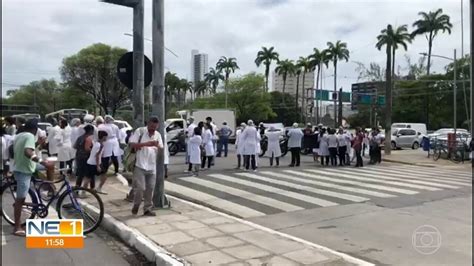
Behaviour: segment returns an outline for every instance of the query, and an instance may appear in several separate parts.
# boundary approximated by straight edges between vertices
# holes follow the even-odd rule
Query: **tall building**
[[[193,84],[196,84],[200,81],[204,80],[204,74],[208,72],[209,68],[208,67],[208,55],[203,53],[199,53],[199,51],[197,50],[192,50],[191,53],[191,79],[190,79]]]
[[[298,84],[296,75],[288,75],[286,81],[285,89],[285,93],[288,93],[294,96],[296,95],[297,84]],[[283,92],[283,77],[273,72],[272,75],[272,90],[275,91]],[[310,88],[314,88],[314,72],[309,72],[305,74],[304,86],[306,89]],[[301,98],[301,91],[303,87],[303,75],[300,75],[299,82],[299,93]],[[309,93],[304,95],[312,95],[312,92],[307,92]]]

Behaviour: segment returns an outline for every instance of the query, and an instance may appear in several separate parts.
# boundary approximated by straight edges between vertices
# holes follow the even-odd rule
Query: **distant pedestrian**
[[[302,139],[304,135],[301,129],[299,128],[298,127],[298,123],[294,123],[293,128],[289,130],[288,135],[288,148],[290,149],[291,155],[291,163],[288,167],[299,167],[300,165],[300,158]]]
[[[247,126],[241,134],[242,134],[241,143],[242,141],[243,149],[242,154],[244,155],[244,159],[245,169],[249,171],[250,165],[253,171],[256,171],[256,164],[255,153],[257,148],[257,144],[259,141],[259,134],[256,129],[253,121],[252,120],[248,120]]]
[[[338,140],[336,136],[335,135],[335,129],[329,129],[328,132],[328,138],[327,136],[328,142],[328,146],[331,164],[331,166],[336,166],[337,164],[337,160],[338,144]]]
[[[189,162],[189,145],[187,144],[189,140],[194,134],[194,128],[198,127],[197,126],[194,122],[194,117],[190,116],[188,119],[188,126],[186,130],[186,146],[185,163],[188,164]],[[191,170],[192,169],[188,169],[189,173]]]
[[[103,171],[102,160],[102,154],[104,150],[105,144],[107,140],[107,132],[103,131],[98,131],[98,140],[94,140],[92,147],[90,151],[88,160],[87,161],[87,169],[85,174],[86,178],[83,185],[86,189],[90,185],[90,189],[95,189],[95,182],[96,176],[100,175]]]
[[[356,159],[356,166],[354,167],[363,167],[363,160],[361,155],[362,147],[363,149],[364,134],[361,129],[362,128],[356,128],[356,131],[353,142],[353,149],[355,153]]]
[[[94,128],[92,125],[88,125],[83,128],[85,133],[77,138],[77,139],[73,146],[76,150],[76,186],[78,187],[82,186],[83,179],[87,176],[87,160],[89,159],[90,155],[94,142],[93,137],[94,132]]]
[[[328,135],[326,131],[326,128],[322,128],[320,132],[319,143],[319,153],[321,160],[321,164],[322,166],[327,165],[329,165],[329,156],[328,139]]]
[[[204,124],[204,130],[202,138],[202,143],[205,153],[204,151],[204,156],[202,157],[201,168],[204,169],[206,164],[206,159],[207,161],[207,169],[210,169],[214,158],[215,153],[213,139],[213,128],[211,124],[212,123],[208,123]]]
[[[217,126],[213,123],[212,117],[206,117],[206,123],[210,124],[212,129],[212,141],[213,145],[214,153],[211,164],[213,166],[215,163],[215,152],[217,149],[217,145],[218,137],[216,134],[218,130]]]
[[[47,131],[48,151],[50,156],[57,156],[58,154],[59,148],[58,143],[58,139],[60,139],[61,129],[58,124],[57,120],[53,117],[49,122],[53,125],[47,129]]]
[[[271,126],[264,135],[267,137],[267,149],[266,153],[269,155],[270,159],[270,165],[272,168],[274,159],[276,163],[276,167],[280,166],[279,165],[279,158],[281,157],[281,153],[280,142],[281,131],[278,130]]]
[[[222,149],[224,149],[224,157],[227,157],[228,153],[228,148],[229,138],[232,134],[233,132],[227,124],[228,123],[224,121],[222,126],[220,130],[219,128],[219,139],[218,152],[216,156],[217,157],[221,157]]]
[[[240,169],[241,165],[244,160],[243,159],[243,150],[244,144],[242,140],[242,133],[246,126],[246,124],[242,122],[240,127],[236,132],[236,140],[235,144],[237,157],[237,167],[234,169]],[[243,163],[244,167],[245,169],[245,163]]]
[[[346,152],[347,148],[346,141],[346,137],[343,131],[343,128],[340,128],[336,137],[337,137],[338,149],[339,162],[339,166],[343,166],[346,165]]]
[[[199,128],[195,127],[194,129],[193,136],[188,140],[189,153],[188,153],[190,157],[189,159],[189,163],[191,167],[193,169],[192,173],[194,177],[199,175],[199,171],[201,164],[201,146],[202,142],[201,131]]]
[[[6,134],[12,136],[16,135],[17,131],[16,123],[15,118],[11,117],[5,117],[4,121],[6,126],[5,125]]]
[[[60,163],[60,168],[62,169],[68,167],[67,173],[70,174],[72,173],[72,166],[73,160],[75,156],[71,141],[71,134],[72,130],[69,126],[67,121],[61,118],[60,123],[60,129],[59,133],[55,135],[55,140],[57,144],[58,148],[58,160]]]

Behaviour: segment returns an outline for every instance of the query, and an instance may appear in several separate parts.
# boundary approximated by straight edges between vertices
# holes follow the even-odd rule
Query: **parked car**
[[[420,137],[421,133],[416,131],[416,130],[409,128],[400,128],[393,131],[391,143],[392,149],[404,148],[408,148],[417,149],[420,147]]]
[[[38,124],[38,128],[39,128],[44,131],[47,132],[49,132],[46,130],[50,127],[52,127],[52,124],[50,123],[43,122],[39,122]]]
[[[391,126],[392,134],[396,129],[409,128],[413,129],[417,132],[420,132],[422,136],[423,135],[427,135],[427,129],[426,124],[422,123],[406,123],[402,122],[404,123],[393,123]]]
[[[118,126],[119,129],[126,133],[126,131],[131,130],[133,130],[133,128],[127,121],[121,120],[114,120],[114,124]]]

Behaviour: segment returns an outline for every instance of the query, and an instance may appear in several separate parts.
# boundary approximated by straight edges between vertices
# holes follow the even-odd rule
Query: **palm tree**
[[[320,78],[322,74],[322,65],[326,65],[327,68],[330,60],[328,52],[326,49],[322,50],[317,49],[319,48],[314,48],[313,50],[313,54],[310,55],[311,63],[312,67],[310,68],[317,72],[316,75],[316,92],[319,89],[323,89],[319,87],[320,79]],[[320,120],[319,117],[319,101],[317,97],[316,98],[316,121],[318,124]]]
[[[196,96],[196,97],[203,96],[207,91],[209,87],[208,86],[208,82],[204,80],[197,82],[194,87],[194,92]]]
[[[212,94],[215,94],[220,81],[224,81],[225,78],[220,70],[217,70],[211,67],[209,70],[209,72],[204,74],[204,79],[209,85],[212,89]]]
[[[413,38],[418,35],[425,35],[428,41],[428,52],[427,71],[427,75],[430,75],[431,59],[432,47],[434,39],[441,30],[443,34],[446,30],[450,35],[453,24],[450,23],[450,18],[447,14],[442,14],[443,10],[440,8],[434,12],[428,12],[430,13],[422,12],[417,13],[422,17],[413,23],[413,25],[416,29],[411,33],[411,37]]]
[[[275,72],[279,75],[281,75],[283,79],[283,88],[282,93],[284,94],[285,92],[287,76],[290,75],[294,75],[296,71],[295,70],[295,66],[292,60],[291,60],[285,59],[287,60],[279,61],[277,67],[275,68]],[[283,102],[285,101],[285,97],[283,97]]]
[[[388,33],[388,28],[382,30],[380,35],[377,38],[377,42],[376,47],[380,50],[382,46],[386,45],[386,42],[390,41],[392,52],[391,50],[392,56],[392,60],[391,73],[393,79],[395,75],[395,57],[396,51],[400,44],[406,51],[408,47],[406,43],[411,43],[412,39],[411,35],[409,34],[407,29],[407,25],[403,25],[398,27],[394,30],[390,27],[392,30]]]
[[[328,48],[328,56],[332,59],[329,59],[333,62],[334,70],[334,93],[336,96],[337,92],[337,62],[340,60],[346,60],[346,63],[349,59],[349,51],[347,48],[347,44],[338,40],[335,44],[331,42],[327,42]],[[335,127],[337,127],[338,123],[336,118],[337,114],[336,98],[334,98],[334,113]],[[339,119],[341,123],[342,122],[341,117]]]
[[[265,47],[262,47],[262,51],[261,49],[257,54],[257,59],[256,57],[255,62],[258,68],[262,63],[265,65],[265,73],[266,83],[265,87],[267,93],[269,89],[268,86],[268,81],[270,69],[271,62],[274,61],[278,62],[279,60],[279,55],[278,53],[274,51],[274,47],[273,46],[269,48],[269,49]]]
[[[311,61],[310,56],[306,57],[300,57],[297,63],[299,69],[300,68],[301,70],[303,75],[302,84],[302,106],[301,111],[302,109],[302,115],[304,116],[304,120],[306,120],[306,108],[305,108],[307,103],[305,99],[305,96],[307,92],[305,86],[305,77],[306,73],[312,70],[313,66]]]
[[[176,97],[177,87],[179,79],[175,73],[172,73],[168,71],[165,75],[165,97],[166,99],[165,106],[169,106],[169,105],[171,102],[173,97]]]
[[[294,69],[297,79],[296,89],[295,106],[296,110],[298,110],[298,106],[299,90],[299,86],[300,76],[302,72],[302,71],[301,67],[297,64],[294,65]]]
[[[225,108],[227,108],[227,101],[228,95],[227,90],[230,73],[234,73],[236,69],[239,69],[239,66],[237,65],[236,58],[228,58],[224,56],[223,55],[219,61],[218,61],[216,65],[216,69],[225,73],[225,95],[226,93],[225,102]]]
[[[192,82],[189,81],[185,79],[180,79],[179,84],[179,86],[181,90],[183,93],[184,97],[183,102],[186,103],[186,96],[187,92],[192,92],[193,85]]]
[[[394,46],[394,42],[393,36],[394,32],[392,27],[389,23],[386,29],[382,30],[381,33],[377,38],[378,42],[377,41],[376,47],[381,51],[382,46],[386,45],[386,53],[387,57],[386,70],[386,112],[385,123],[386,121],[385,130],[385,154],[389,155],[391,151],[391,126],[392,104],[392,73],[391,69],[392,67],[391,60],[392,53],[393,55],[392,46]],[[393,47],[394,51],[396,47]]]

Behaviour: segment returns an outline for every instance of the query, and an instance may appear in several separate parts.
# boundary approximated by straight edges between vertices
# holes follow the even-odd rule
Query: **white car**
[[[417,149],[420,147],[420,141],[421,143],[420,137],[421,133],[416,131],[416,130],[408,128],[398,128],[400,129],[395,129],[392,134],[392,138],[391,143],[392,149],[404,148],[408,148]]]
[[[133,128],[127,121],[121,120],[114,120],[114,124],[118,126],[120,130],[121,130],[126,133],[126,131],[131,130],[133,130]]]

